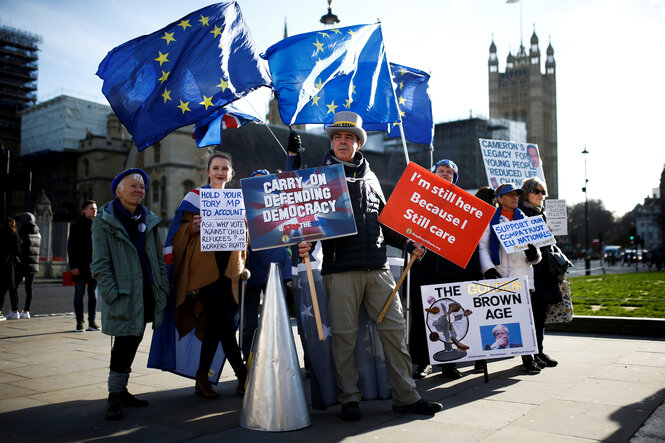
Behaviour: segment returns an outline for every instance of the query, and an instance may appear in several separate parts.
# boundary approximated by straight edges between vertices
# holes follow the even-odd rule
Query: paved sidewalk
[[[665,407],[661,407],[665,398],[665,340],[592,334],[550,333],[545,338],[546,351],[560,362],[559,366],[531,376],[521,372],[519,358],[490,362],[490,382],[485,385],[482,375],[473,374],[469,365],[459,366],[465,377],[455,382],[444,381],[438,372],[417,383],[423,397],[444,401],[444,410],[431,418],[393,413],[390,400],[362,402],[363,420],[353,424],[337,419],[338,405],[324,411],[310,410],[312,425],[304,430],[279,433],[249,431],[238,426],[242,400],[234,396],[235,380],[230,368],[225,368],[217,390],[222,396],[217,400],[206,400],[193,394],[193,381],[171,374],[145,368],[151,334],[147,332],[134,365],[129,384],[130,391],[150,401],[149,408],[125,409],[125,418],[117,423],[104,420],[110,339],[99,332],[73,333],[74,316],[66,315],[0,322],[0,427],[3,441],[88,441],[111,440],[144,442],[205,441],[314,441],[318,442],[379,440],[383,442],[439,441],[544,442],[625,441],[665,441]]]

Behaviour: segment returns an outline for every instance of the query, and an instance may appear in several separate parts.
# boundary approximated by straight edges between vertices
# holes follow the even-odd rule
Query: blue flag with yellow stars
[[[434,128],[431,102],[428,82],[431,76],[423,71],[390,62],[393,81],[405,137],[409,142],[426,144],[432,146],[433,142]],[[379,130],[388,132],[389,137],[401,137],[398,124],[394,123],[387,126],[362,124],[365,130]]]
[[[177,128],[197,122],[219,108],[243,96],[261,86],[269,86],[271,82],[265,63],[258,55],[252,38],[236,1],[212,5],[194,12],[156,32],[132,40],[112,50],[99,65],[97,75],[104,80],[102,90],[120,120],[131,134],[138,149],[142,150],[158,141]]]
[[[389,123],[400,121],[397,106],[385,52],[380,23],[368,25],[359,25],[296,35],[285,39],[271,46],[262,56],[268,61],[282,121],[288,125],[310,123],[333,124],[334,113],[341,111],[352,111],[360,115],[364,122]]]

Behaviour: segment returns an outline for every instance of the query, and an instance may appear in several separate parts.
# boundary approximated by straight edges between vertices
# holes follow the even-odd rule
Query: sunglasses
[[[538,194],[543,194],[541,195],[545,196],[547,195],[545,191],[540,189],[535,189],[531,191],[532,193],[537,195]]]

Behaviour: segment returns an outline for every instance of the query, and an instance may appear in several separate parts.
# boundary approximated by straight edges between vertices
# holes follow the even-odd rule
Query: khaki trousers
[[[376,321],[395,285],[392,275],[389,270],[373,270],[371,271],[355,271],[323,275],[323,281],[329,300],[329,308],[332,331],[332,351],[336,372],[336,382],[341,392],[338,398],[342,404],[352,401],[360,401],[362,396],[357,384],[359,378],[355,360],[355,353],[360,303],[364,303],[370,317]],[[411,359],[406,346],[405,339],[406,330],[402,307],[399,297],[395,297],[381,323],[377,323],[377,329],[384,350],[393,397],[393,404],[398,405],[405,405],[414,403],[420,399],[413,380]]]

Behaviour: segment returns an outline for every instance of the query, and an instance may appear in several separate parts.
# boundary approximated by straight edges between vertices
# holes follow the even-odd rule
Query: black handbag
[[[568,268],[573,266],[564,253],[555,245],[553,245],[549,255],[549,267],[551,275],[555,276],[560,284],[563,281]]]

